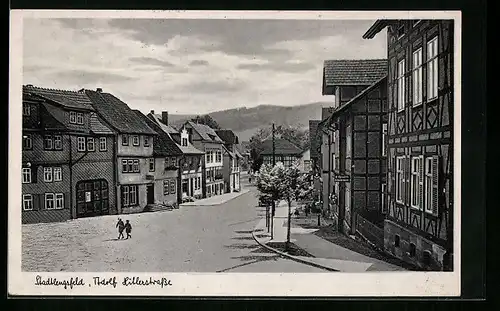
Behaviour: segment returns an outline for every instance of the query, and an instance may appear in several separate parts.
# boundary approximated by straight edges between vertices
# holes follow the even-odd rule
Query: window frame
[[[423,172],[422,166],[423,164],[423,158],[420,154],[419,156],[411,156],[411,167],[410,186],[411,192],[410,206],[413,208],[421,211],[423,208],[422,204],[421,191],[423,184],[422,172]]]
[[[80,152],[86,152],[87,148],[86,137],[82,136],[78,136],[80,137],[77,137],[77,151]],[[84,146],[83,147],[83,148],[80,147]]]
[[[69,123],[72,124],[77,124],[76,113],[75,111],[70,111],[69,114]]]
[[[63,180],[63,172],[62,167],[53,167],[52,170],[53,178],[52,178],[54,182],[64,181]],[[56,176],[58,176],[57,180],[56,177]],[[60,173],[56,173],[56,171],[58,172]]]
[[[388,131],[388,123],[386,122],[382,122],[382,140],[381,138],[382,148],[381,147],[382,152],[381,153],[382,157],[387,157],[387,146],[386,146]]]
[[[170,180],[167,179],[163,180],[163,195],[169,195],[170,193],[170,188],[169,181]]]
[[[129,135],[127,134],[122,134],[121,136],[122,142],[122,146],[129,146]]]
[[[170,194],[176,194],[176,181],[175,179],[171,179],[170,182]]]
[[[87,151],[91,152],[95,152],[96,150],[95,146],[95,142],[94,137],[87,137],[86,144],[87,142]],[[91,145],[92,147],[92,148],[90,147]]]
[[[396,182],[395,186],[396,190],[395,201],[400,204],[404,204],[405,181],[405,169],[404,171],[405,159],[406,158],[403,154],[403,156],[396,156],[396,172],[395,176],[396,178],[395,182]]]
[[[107,137],[99,137],[99,151],[107,151]],[[104,143],[104,148],[102,148],[103,146]]]
[[[406,83],[405,79],[406,69],[406,61],[403,57],[403,59],[399,60],[397,66],[397,111],[400,112],[404,111],[404,110],[406,103]]]
[[[149,172],[155,172],[155,158],[149,158],[148,160],[148,164]]]
[[[62,193],[55,193],[54,200],[54,209],[58,210],[60,209],[64,209],[64,194]],[[59,207],[58,208],[58,203],[61,203],[61,206]]]
[[[413,107],[417,107],[423,103],[423,49],[421,46],[412,53],[413,68],[412,66],[412,103]]]
[[[188,139],[186,138],[182,138],[182,143],[181,141],[182,146],[188,146]]]
[[[32,211],[34,209],[33,202],[33,195],[31,194],[23,194],[22,197],[22,201],[23,211]],[[30,208],[26,208],[26,203],[29,202]]]
[[[53,167],[43,167],[43,181],[47,183],[49,183],[53,182]],[[47,178],[48,177],[50,178]]]
[[[56,150],[60,151],[63,150],[63,139],[62,135],[54,135],[53,138],[53,149]]]
[[[33,144],[32,135],[30,134],[27,134],[23,135],[23,150],[32,150],[33,148]]]
[[[23,117],[27,116],[31,116],[31,105],[27,103],[23,103]]]
[[[54,145],[53,136],[51,135],[44,135],[43,138],[43,149],[46,150],[54,150]],[[50,147],[48,144],[46,143],[50,143]]]
[[[145,147],[149,147],[150,145],[149,141],[149,137],[148,136],[144,136],[143,141],[144,139],[144,145]]]
[[[79,112],[77,112],[76,115],[76,124],[81,125],[85,124],[84,123],[84,118],[83,113]]]
[[[438,97],[439,81],[439,36],[437,35],[431,38],[433,39],[428,40],[426,44],[427,50],[426,56],[427,76],[427,101],[432,101]],[[434,50],[429,48],[435,43]],[[435,52],[432,56],[431,54],[433,50]],[[432,75],[432,85],[430,78]]]
[[[133,172],[136,173],[140,172],[140,163],[139,159],[133,159]]]
[[[53,193],[45,193],[44,196],[44,208],[47,210],[55,210],[55,194]],[[49,208],[49,202],[53,203],[51,208]],[[50,199],[48,199],[48,196],[52,196],[52,198]]]
[[[22,170],[22,182],[23,184],[27,184],[32,183],[32,172],[31,167],[23,167]]]
[[[132,138],[132,145],[135,146],[140,146],[140,136],[138,135],[133,135]]]

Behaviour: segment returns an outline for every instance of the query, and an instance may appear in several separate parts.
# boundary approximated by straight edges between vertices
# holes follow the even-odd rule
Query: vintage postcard
[[[461,15],[459,11],[393,12],[371,12],[97,11],[48,11],[12,10],[11,15],[10,49],[8,259],[8,287],[10,295],[203,296],[284,296],[321,297],[460,296],[460,139]]]

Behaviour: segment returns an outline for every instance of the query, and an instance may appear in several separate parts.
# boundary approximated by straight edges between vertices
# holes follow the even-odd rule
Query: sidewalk
[[[406,271],[404,268],[390,264],[380,260],[366,256],[332,243],[319,237],[313,233],[319,229],[306,229],[299,227],[292,226],[291,230],[291,242],[314,257],[296,256],[288,254],[267,245],[270,243],[282,243],[286,242],[287,232],[287,215],[288,207],[285,202],[280,202],[276,208],[274,223],[274,235],[272,241],[265,225],[265,219],[261,220],[254,229],[254,239],[261,245],[285,257],[307,264],[323,268],[330,271],[349,272],[380,271]],[[291,209],[293,214],[294,207]]]
[[[226,193],[227,194],[218,195],[208,198],[197,200],[193,202],[188,202],[180,204],[181,207],[194,206],[214,206],[222,204],[227,202],[248,192],[249,192],[250,189],[242,189],[238,192]]]

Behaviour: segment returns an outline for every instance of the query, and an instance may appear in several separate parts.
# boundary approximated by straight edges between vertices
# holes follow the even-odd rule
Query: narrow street
[[[254,240],[251,233],[257,222],[265,213],[263,209],[258,207],[254,189],[224,204],[214,206],[184,206],[177,210],[153,213],[146,213],[130,215],[120,215],[124,220],[129,219],[133,226],[132,239],[118,241],[115,226],[118,216],[109,216],[80,219],[62,223],[23,225],[23,250],[22,267],[24,271],[64,271],[87,272],[93,271],[142,272],[312,272],[327,272],[327,271],[282,258],[260,247]]]

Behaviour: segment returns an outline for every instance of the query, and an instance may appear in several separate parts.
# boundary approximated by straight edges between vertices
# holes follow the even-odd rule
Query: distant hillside
[[[314,119],[321,119],[321,108],[333,105],[327,102],[317,102],[315,103],[291,107],[267,105],[263,105],[251,108],[238,108],[214,112],[209,114],[212,118],[216,120],[222,128],[232,129],[239,137],[240,141],[247,141],[260,127],[270,126],[273,122],[277,125],[281,125],[300,126],[307,129],[309,120]],[[179,126],[185,121],[194,117],[194,115],[169,115],[170,123],[174,126]]]

